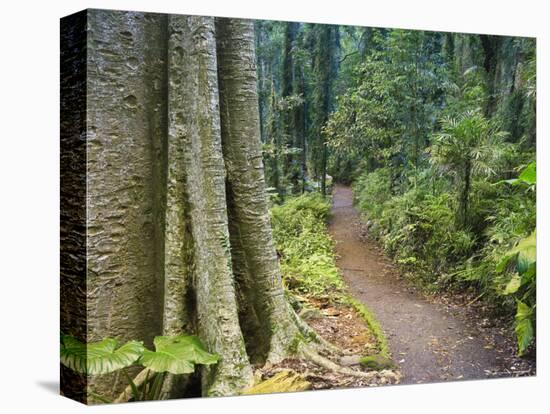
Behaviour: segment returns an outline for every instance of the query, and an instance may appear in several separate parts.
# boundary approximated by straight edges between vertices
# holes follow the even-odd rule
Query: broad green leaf
[[[517,337],[518,343],[519,355],[522,356],[529,346],[533,339],[533,330],[532,323],[529,319],[525,319],[520,322],[516,324],[515,330]]]
[[[533,231],[529,236],[521,240],[516,247],[511,250],[515,253],[518,252],[517,263],[517,269],[520,274],[525,273],[528,269],[531,264],[536,262],[536,231]]]
[[[505,295],[507,295],[515,293],[520,288],[521,284],[521,278],[519,275],[515,274],[509,282],[506,287],[503,293]]]
[[[533,308],[518,300],[517,305],[517,312],[515,318],[516,321],[515,326],[515,330],[518,342],[519,355],[521,356],[525,351],[528,347],[532,341],[534,337],[534,333],[533,326],[531,321],[531,317],[533,312]]]
[[[518,300],[517,303],[517,311],[515,316],[516,322],[518,322],[531,316],[534,309],[523,302]]]
[[[517,256],[516,266],[518,273],[523,274],[536,262],[536,229],[529,236],[523,239],[513,248],[506,253],[496,267],[496,272],[502,272],[505,268],[511,259]]]
[[[117,349],[118,341],[112,338],[107,338],[98,342],[86,344],[69,335],[62,335],[61,340],[61,363],[71,369],[86,375],[97,375],[110,373],[129,366],[139,359],[144,350],[142,343],[137,341],[130,341]]]
[[[498,181],[495,185],[503,183],[507,183],[515,186],[518,185],[523,185],[527,184],[528,186],[532,186],[536,184],[536,163],[532,162],[523,170],[517,178],[510,179]]]
[[[155,351],[145,350],[139,362],[156,372],[169,372],[173,374],[179,374],[192,373],[194,370],[194,364],[201,364],[208,365],[218,362],[218,356],[207,352],[198,337],[183,335],[174,337],[159,336],[154,338]]]
[[[521,286],[522,286],[529,283],[536,275],[536,262],[530,264],[526,272],[521,275]]]
[[[522,171],[518,178],[521,182],[522,181],[527,184],[532,185],[536,184],[536,163],[532,162]]]

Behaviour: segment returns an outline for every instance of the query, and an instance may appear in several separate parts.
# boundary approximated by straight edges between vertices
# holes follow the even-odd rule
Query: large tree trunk
[[[86,323],[86,158],[86,142],[82,137],[86,135],[86,35],[87,13],[84,11],[64,18],[61,22],[61,107],[60,204],[60,295],[62,299],[60,305],[60,322],[61,332],[71,333],[82,341],[87,340]],[[60,384],[65,396],[81,401],[85,401],[86,378],[62,366]]]
[[[199,334],[209,351],[220,355],[220,363],[200,370],[203,395],[234,395],[252,383],[251,360],[259,363],[280,361],[289,354],[307,348],[305,337],[310,341],[320,340],[301,322],[285,299],[280,271],[272,237],[265,186],[260,137],[253,26],[251,21],[181,16],[93,10],[88,12],[88,35],[87,123],[81,122],[63,134],[63,148],[67,150],[63,180],[64,208],[62,238],[67,241],[82,239],[72,250],[64,250],[62,282],[64,296],[81,295],[62,307],[62,330],[90,342],[113,336],[120,341],[141,340],[150,348],[155,335]],[[116,397],[127,385],[123,377],[112,375],[88,378],[88,389],[107,398]],[[69,86],[63,89],[64,124],[78,121],[85,103],[69,93],[77,82],[67,74]],[[183,396],[191,378],[168,376],[163,389],[164,397]],[[72,253],[86,256],[86,284],[68,272]],[[82,65],[85,57],[69,53],[63,56],[64,61]],[[79,46],[69,32],[63,32],[70,48]],[[84,164],[76,171],[70,170],[76,160]],[[84,192],[72,191],[79,185],[87,191],[84,205]],[[86,143],[80,147],[77,138]]]
[[[187,17],[176,17],[181,21],[183,61],[185,68],[181,82],[175,82],[180,85],[175,94],[185,104],[175,116],[181,118],[184,137],[184,160],[186,180],[186,192],[189,198],[191,224],[194,248],[194,259],[197,321],[197,331],[209,349],[221,355],[220,362],[212,369],[208,369],[203,377],[203,392],[207,395],[230,395],[252,382],[252,374],[239,324],[235,288],[232,271],[225,190],[225,170],[221,146],[216,53],[213,18]],[[171,85],[177,79],[171,78]]]
[[[138,339],[151,347],[153,338],[162,332],[164,233],[164,187],[166,120],[166,49],[167,19],[165,15],[130,12],[92,10],[88,12],[87,161],[87,339],[91,342],[110,336],[123,341]],[[104,378],[90,379],[89,386],[99,394],[112,394],[125,386],[123,377],[113,383]]]
[[[227,171],[227,188],[234,272],[243,297],[240,302],[243,306],[241,316],[248,337],[255,341],[247,341],[248,352],[257,360],[278,361],[288,354],[288,349],[298,330],[293,320],[289,306],[285,299],[277,257],[273,243],[265,187],[261,149],[256,86],[256,75],[253,26],[251,20],[216,19],[220,92],[220,105],[223,149]],[[262,346],[256,347],[256,342]]]

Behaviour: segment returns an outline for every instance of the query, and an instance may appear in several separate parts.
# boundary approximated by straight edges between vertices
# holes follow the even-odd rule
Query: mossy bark
[[[174,26],[181,34],[181,47],[183,68],[181,82],[177,82],[175,77],[171,77],[171,84],[175,82],[174,93],[185,104],[175,117],[181,119],[186,186],[190,208],[191,230],[193,241],[197,323],[197,331],[209,349],[221,356],[220,362],[213,369],[204,369],[203,382],[203,393],[207,395],[232,395],[239,389],[250,384],[252,380],[252,373],[239,324],[235,286],[232,272],[225,188],[225,172],[221,144],[218,91],[216,49],[213,18],[193,17],[172,17]]]
[[[259,117],[256,86],[257,82],[256,75],[253,23],[247,20],[216,18],[222,144],[227,174],[228,209],[231,226],[231,240],[234,272],[243,297],[240,304],[246,304],[240,316],[248,335],[263,346],[256,347],[248,340],[248,351],[257,360],[278,361],[288,354],[289,347],[298,330],[291,315],[291,310],[284,296],[281,275],[272,236],[264,178],[260,138]]]
[[[87,135],[87,195],[86,199],[87,219],[87,341],[92,342],[108,336],[124,341],[135,339],[143,340],[150,347],[154,337],[162,332],[164,231],[163,187],[165,163],[166,109],[166,54],[162,47],[166,41],[166,16],[133,12],[90,10],[88,14]],[[122,377],[112,383],[103,377],[90,379],[89,388],[100,394],[114,395],[124,388],[125,381]]]

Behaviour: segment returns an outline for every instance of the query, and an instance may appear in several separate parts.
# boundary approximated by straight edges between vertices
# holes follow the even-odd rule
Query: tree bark
[[[316,80],[318,84],[315,90],[315,138],[317,142],[314,160],[316,173],[320,175],[322,196],[326,196],[326,179],[328,159],[328,149],[326,143],[326,139],[322,130],[328,119],[330,110],[331,102],[332,83],[334,71],[334,54],[338,38],[337,29],[329,25],[321,25],[317,28],[318,33],[315,50],[314,70],[316,75]]]
[[[86,322],[86,157],[86,117],[86,38],[87,12],[85,11],[61,19],[61,77],[61,95],[60,186],[60,269],[60,327],[62,333],[70,333],[82,341],[87,341]],[[65,396],[85,403],[86,378],[62,366],[60,380],[61,388]]]
[[[496,73],[499,48],[502,40],[501,36],[483,35],[479,35],[484,53],[484,67],[486,74],[486,81],[488,97],[485,109],[485,116],[489,117],[495,112],[497,99],[496,92],[497,73]]]
[[[469,196],[471,184],[471,162],[469,158],[464,165],[462,189],[460,197],[460,204],[459,202],[460,214],[459,216],[460,220],[460,226],[465,229],[468,225],[469,221],[468,215],[469,205]]]
[[[91,343],[112,336],[120,341],[141,340],[151,349],[155,335],[198,334],[209,351],[220,355],[218,364],[200,369],[203,395],[234,395],[252,383],[251,359],[256,363],[278,362],[312,340],[320,344],[319,338],[298,318],[286,300],[271,231],[261,150],[253,26],[251,21],[129,12],[90,10],[87,16],[87,57],[69,53],[61,56],[69,66],[61,107],[66,110],[62,143],[67,152],[62,161],[68,175],[62,175],[66,210],[79,199],[83,208],[63,216],[62,236],[66,246],[75,239],[74,249],[87,259],[75,268],[86,273],[85,283],[75,274],[62,273],[62,294],[77,297],[64,303],[61,314],[64,332]],[[88,391],[113,399],[126,389],[127,381],[116,373],[88,378]],[[84,98],[69,93],[77,82],[69,76],[75,67],[87,61],[87,89],[87,116],[84,120]],[[168,376],[163,387],[163,397],[183,396],[191,378]],[[70,249],[61,253],[65,271],[72,265]],[[69,32],[63,32],[70,49],[79,45]],[[78,170],[70,169],[77,160],[82,163]],[[81,192],[70,193],[77,184]],[[138,374],[137,366],[129,375]]]
[[[286,356],[298,330],[292,316],[291,310],[284,296],[281,276],[272,237],[265,187],[260,139],[256,84],[256,76],[253,26],[252,21],[220,18],[216,19],[222,143],[227,174],[228,209],[231,226],[231,241],[234,273],[243,298],[240,302],[249,304],[241,313],[242,325],[247,328],[249,338],[259,339],[262,345],[258,350],[251,341],[247,341],[248,351],[256,360],[278,361]],[[249,315],[253,315],[259,322],[249,320]]]
[[[143,340],[150,347],[154,337],[162,332],[164,232],[164,185],[166,122],[166,61],[165,50],[167,21],[166,15],[97,10],[89,10],[88,14],[87,157],[87,339],[91,343],[107,336],[116,338],[122,342],[135,339]],[[91,379],[88,386],[100,395],[117,395],[125,385],[123,378],[115,377],[114,384],[103,377]]]
[[[179,93],[186,105],[179,114],[184,127],[186,179],[186,191],[189,198],[191,223],[194,247],[194,254],[197,324],[197,332],[210,350],[220,355],[220,362],[212,369],[206,369],[203,378],[203,394],[208,395],[234,395],[236,391],[252,383],[252,373],[239,323],[235,288],[232,271],[225,188],[225,170],[221,145],[216,50],[213,18],[181,17],[186,23],[182,29],[183,57],[186,68]],[[258,109],[256,100],[256,114]]]
[[[285,28],[283,61],[283,74],[281,82],[282,98],[288,98],[297,94],[296,73],[295,61],[293,55],[299,24],[295,22],[287,22]],[[296,147],[298,130],[299,127],[297,115],[299,107],[288,107],[283,113],[283,127],[285,135],[284,146],[288,148]],[[291,153],[284,156],[284,175],[288,180],[292,187],[292,192],[299,192],[299,173],[298,156]]]

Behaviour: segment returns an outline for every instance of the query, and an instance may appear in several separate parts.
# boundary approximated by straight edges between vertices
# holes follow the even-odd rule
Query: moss
[[[297,333],[291,342],[289,346],[289,350],[290,354],[297,354],[298,352],[299,347],[300,343],[305,342],[305,338],[304,337],[301,333]]]
[[[305,320],[322,317],[322,314],[320,310],[316,308],[310,307],[303,307],[299,313],[300,317]]]
[[[386,336],[381,327],[379,323],[374,316],[370,310],[363,304],[351,296],[344,297],[344,302],[352,306],[358,313],[366,322],[376,339],[379,352],[379,355],[389,359],[391,354],[389,348]]]
[[[365,368],[378,371],[388,369],[394,369],[397,367],[393,360],[381,354],[375,354],[377,355],[366,356],[361,358],[359,362],[362,367]]]

